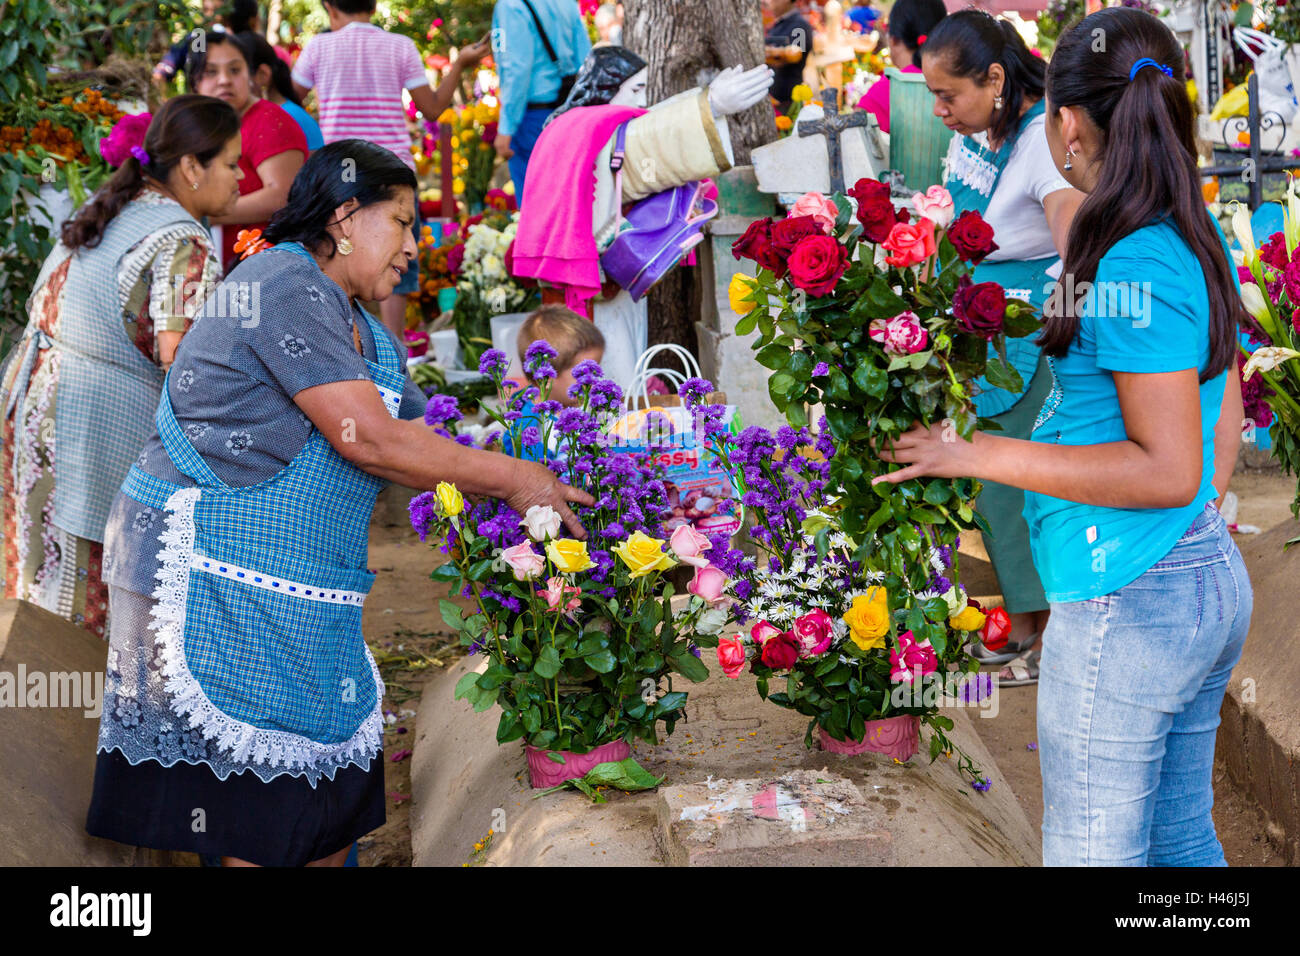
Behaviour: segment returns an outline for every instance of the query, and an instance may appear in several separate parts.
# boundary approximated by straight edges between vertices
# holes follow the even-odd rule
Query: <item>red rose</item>
[[[813,235],[800,240],[788,258],[787,264],[791,283],[814,296],[822,296],[833,290],[840,277],[848,267],[849,259],[847,249],[834,238],[826,235]]]
[[[978,263],[991,253],[999,248],[993,240],[993,228],[974,210],[967,210],[959,215],[948,228],[947,237],[952,243],[959,257],[973,263]]]
[[[737,259],[748,258],[780,277],[785,274],[785,266],[780,255],[772,246],[772,219],[768,217],[751,223],[744,234],[731,245],[733,256]]]
[[[1002,330],[1006,309],[1006,300],[1003,288],[995,282],[972,283],[968,276],[962,276],[953,297],[953,314],[959,329],[963,332],[990,340]]]
[[[788,218],[774,223],[771,229],[771,247],[778,252],[782,260],[787,259],[798,242],[805,237],[826,234],[824,229],[814,216],[808,215]]]
[[[847,194],[857,201],[856,215],[864,230],[864,237],[870,242],[879,243],[887,239],[895,223],[909,221],[905,211],[895,209],[891,199],[889,186],[874,180],[861,179]]]
[[[465,251],[465,247],[464,243],[457,243],[448,250],[446,259],[448,271],[451,275],[455,276],[459,274]]]
[[[774,670],[787,670],[793,666],[799,657],[800,643],[797,638],[786,631],[766,641],[762,650],[762,661],[765,665]]]
[[[985,623],[982,629],[981,638],[984,647],[991,651],[997,651],[1007,644],[1011,631],[1011,624],[1008,612],[1002,607],[992,609],[987,613]]]

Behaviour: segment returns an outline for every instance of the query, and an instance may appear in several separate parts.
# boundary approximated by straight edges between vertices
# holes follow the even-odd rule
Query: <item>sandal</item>
[[[1038,633],[1034,633],[1019,643],[1008,641],[1004,650],[994,652],[987,649],[980,640],[974,641],[968,648],[968,653],[982,664],[999,664],[1011,661],[1034,646],[1039,637]]]
[[[1010,663],[999,671],[997,679],[999,686],[1009,687],[1037,683],[1039,676],[1040,649],[1031,650],[1016,658]]]

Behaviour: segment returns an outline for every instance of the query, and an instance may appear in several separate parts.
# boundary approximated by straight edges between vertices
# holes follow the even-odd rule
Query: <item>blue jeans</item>
[[[1044,804],[1043,865],[1182,866],[1226,866],[1211,816],[1214,745],[1224,690],[1245,642],[1253,605],[1253,594],[1244,563],[1221,516],[1211,503],[1163,559],[1130,584],[1098,599],[1052,604],[1040,662],[1037,721]]]
[[[526,109],[519,125],[512,135],[510,145],[513,154],[508,161],[508,166],[515,188],[516,203],[522,204],[524,190],[526,169],[534,146],[542,130],[544,123],[554,110],[548,109]]]

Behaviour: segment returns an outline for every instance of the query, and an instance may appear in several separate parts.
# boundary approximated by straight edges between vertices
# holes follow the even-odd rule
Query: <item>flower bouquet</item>
[[[531,309],[541,299],[534,282],[513,278],[510,265],[510,254],[519,215],[490,205],[489,211],[469,219],[463,231],[465,242],[451,247],[448,252],[447,269],[457,276],[457,296],[453,317],[466,363],[475,363],[491,343],[491,316]]]
[[[1293,360],[1300,357],[1300,198],[1291,190],[1284,208],[1284,231],[1273,234],[1262,247],[1256,248],[1247,208],[1239,206],[1232,216],[1232,225],[1241,249],[1241,264],[1238,269],[1241,297],[1248,320],[1246,328],[1254,348],[1253,353],[1243,348],[1239,362],[1247,427],[1269,427],[1273,455],[1290,475],[1300,475],[1300,368]],[[1291,505],[1292,514],[1300,519],[1300,487]],[[1288,546],[1300,540],[1299,536],[1287,542]]]
[[[972,401],[972,381],[983,374],[993,386],[1021,391],[1021,377],[1005,359],[1005,338],[1029,335],[1041,327],[1029,304],[1008,298],[995,282],[972,283],[968,268],[997,248],[991,227],[972,210],[954,218],[952,198],[940,186],[912,196],[919,219],[893,206],[888,185],[863,178],[844,196],[804,195],[785,220],[754,222],[732,249],[759,266],[756,275],[733,279],[732,304],[744,310],[737,334],[754,332],[758,362],[771,370],[768,393],[792,426],[773,440],[753,431],[728,457],[747,496],[741,502],[760,513],[759,540],[773,536],[776,581],[757,573],[752,582],[766,600],[789,599],[778,633],[800,635],[799,620],[819,608],[831,619],[830,645],[841,651],[795,656],[793,689],[776,701],[807,713],[832,739],[857,741],[866,721],[890,712],[882,695],[911,671],[976,670],[964,647],[985,616],[969,606],[957,580],[956,546],[962,530],[987,527],[972,505],[980,486],[976,479],[917,478],[895,484],[871,480],[896,468],[878,455],[915,422],[943,427],[948,440],[969,440],[976,427],[997,427],[977,417]],[[946,720],[929,707],[920,708],[933,730],[932,756],[946,749]],[[812,442],[805,405],[825,406],[813,457],[796,451]],[[785,651],[766,653],[772,630],[750,631],[770,662],[788,664],[793,639],[784,641]],[[787,593],[796,565],[818,585],[809,596]],[[802,627],[815,629],[820,646],[828,623],[819,616]],[[832,508],[816,498],[828,488],[834,497]],[[834,603],[823,608],[811,600],[818,594]],[[766,602],[750,610],[762,614],[774,610]]]
[[[422,538],[432,538],[451,559],[432,575],[474,601],[471,614],[447,599],[440,603],[445,621],[459,632],[461,644],[488,657],[486,670],[465,675],[456,686],[456,697],[468,699],[478,711],[499,705],[498,743],[524,739],[534,786],[547,786],[586,775],[602,763],[630,760],[628,742],[635,737],[655,743],[660,722],[669,734],[683,714],[687,693],[674,687],[673,675],[699,682],[709,675],[697,654],[700,638],[721,629],[727,614],[719,608],[727,578],[704,555],[711,543],[683,527],[666,540],[662,525],[670,514],[664,482],[652,457],[619,452],[603,429],[622,404],[621,391],[590,361],[574,369],[573,408],[549,398],[555,352],[543,341],[529,349],[525,368],[537,384],[507,398],[506,355],[489,349],[479,367],[498,387],[502,410],[490,412],[500,426],[525,445],[558,448],[551,469],[570,484],[583,487],[597,499],[594,507],[577,509],[589,541],[563,536],[559,515],[548,507],[531,507],[523,516],[493,498],[468,507],[454,487],[444,485],[411,500],[411,521]],[[680,563],[697,565],[689,600],[673,613],[673,586],[664,573]],[[434,395],[425,419],[448,435],[459,415],[453,400]]]

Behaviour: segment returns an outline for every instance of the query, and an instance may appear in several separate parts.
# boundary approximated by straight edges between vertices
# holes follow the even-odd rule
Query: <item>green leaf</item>
[[[497,729],[497,744],[504,744],[519,739],[524,736],[525,728],[520,722],[519,713],[503,713]]]
[[[686,692],[678,691],[674,691],[666,694],[658,700],[656,707],[656,715],[663,715],[682,708],[686,703],[688,696]]]
[[[439,607],[441,615],[445,624],[454,629],[459,629],[463,627],[463,613],[460,607],[449,600],[440,598]]]
[[[467,696],[471,691],[471,689],[476,689],[478,680],[480,676],[477,672],[471,672],[462,676],[455,686],[454,699],[460,699]]]
[[[1021,392],[1024,387],[1022,378],[1016,369],[996,356],[990,356],[986,364],[985,375],[991,385],[1015,393]]]
[[[562,663],[556,649],[548,644],[539,654],[533,668],[534,672],[548,680],[556,677],[562,667]]]
[[[673,666],[674,670],[693,682],[698,683],[702,682],[708,678],[709,672],[706,665],[687,650],[685,644],[681,644],[678,648],[668,655],[668,660]]]
[[[775,370],[784,367],[789,360],[791,353],[787,347],[771,343],[758,351],[755,358],[758,363],[769,369]]]
[[[447,562],[434,569],[430,576],[432,580],[445,583],[449,583],[458,580],[460,576],[460,571],[453,562]]]
[[[608,673],[614,669],[617,663],[613,654],[607,649],[602,649],[594,653],[587,655],[583,658],[589,667],[598,673]]]
[[[888,373],[872,362],[863,362],[853,372],[853,380],[856,385],[873,398],[879,399],[884,397],[888,390]]]
[[[489,558],[478,561],[471,565],[466,576],[472,581],[477,582],[481,582],[490,578],[493,573],[492,568],[493,561]]]

